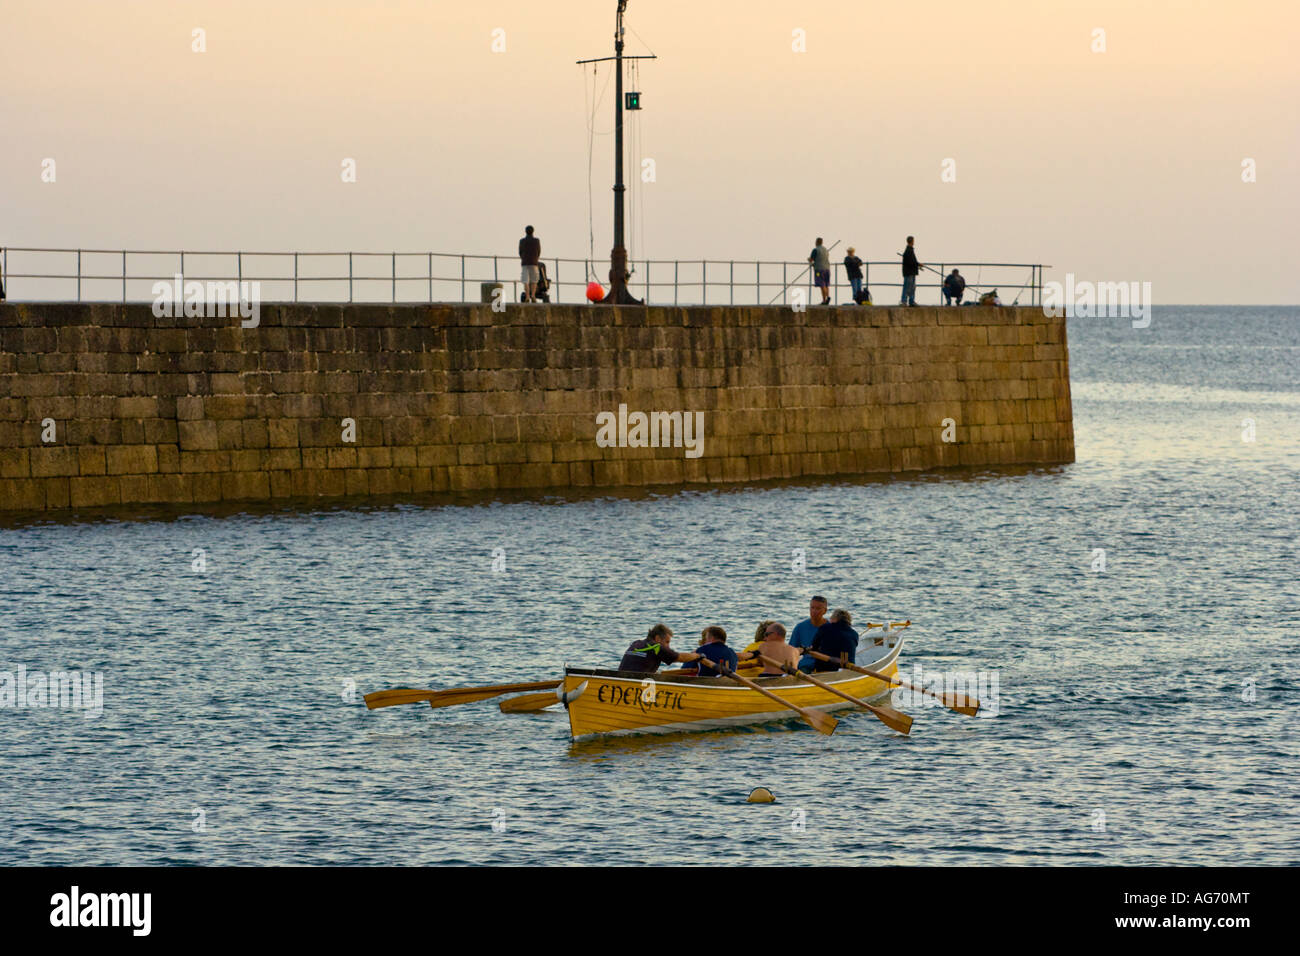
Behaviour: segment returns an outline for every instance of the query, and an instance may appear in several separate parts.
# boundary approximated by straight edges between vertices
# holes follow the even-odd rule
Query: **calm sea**
[[[822,864],[1300,864],[1298,509],[1300,505],[1300,315],[1295,308],[1168,308],[1141,330],[1120,319],[1073,320],[1069,326],[1078,462],[1069,467],[659,494],[262,513],[7,524],[0,533],[0,671],[83,669],[103,676],[103,714],[95,719],[73,710],[0,709],[0,864],[767,863]],[[571,745],[563,712],[503,716],[494,702],[436,710],[416,706],[367,712],[358,694],[390,686],[445,686],[554,678],[562,662],[607,667],[656,620],[671,624],[684,642],[714,622],[742,640],[764,616],[795,624],[815,591],[864,620],[913,619],[903,671],[977,671],[998,682],[985,720],[919,707],[911,737],[896,736],[867,714],[848,714],[832,738],[800,726]],[[773,789],[777,804],[746,805],[752,787]]]

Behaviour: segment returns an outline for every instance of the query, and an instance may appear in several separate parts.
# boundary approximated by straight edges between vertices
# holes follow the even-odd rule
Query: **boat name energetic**
[[[648,687],[639,686],[628,686],[601,683],[597,695],[597,702],[608,703],[618,706],[639,707],[642,713],[648,713],[651,709],[660,710],[666,709],[682,710],[685,695],[680,691],[667,689],[660,685]]]

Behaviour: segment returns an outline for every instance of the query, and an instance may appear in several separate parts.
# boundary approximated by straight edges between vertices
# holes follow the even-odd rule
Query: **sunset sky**
[[[1300,303],[1300,59],[1295,50],[1300,8],[1293,0],[1004,0],[879,3],[702,0],[697,3],[630,0],[628,52],[660,57],[640,67],[637,169],[653,158],[657,181],[641,184],[630,247],[633,257],[802,260],[818,234],[872,259],[890,259],[912,232],[922,260],[1041,262],[1053,265],[1046,278],[1151,282],[1155,303]],[[5,0],[0,63],[0,245],[100,248],[421,251],[512,254],[525,222],[536,224],[546,256],[585,257],[589,249],[587,100],[593,78],[573,61],[611,53],[615,1],[273,0]],[[595,118],[592,188],[596,258],[606,257],[611,243],[612,82]],[[344,159],[356,159],[356,183],[341,181]],[[205,30],[206,53],[192,52],[194,29]],[[55,160],[56,181],[41,181],[45,159]],[[1257,182],[1242,182],[1246,159],[1254,160]],[[1092,52],[1097,28],[1105,31],[1105,52]],[[804,31],[806,52],[794,51],[795,30]],[[957,181],[940,179],[949,158]],[[503,29],[505,52],[491,49]]]

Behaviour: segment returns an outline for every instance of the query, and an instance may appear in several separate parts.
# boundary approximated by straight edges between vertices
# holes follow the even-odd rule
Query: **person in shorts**
[[[537,287],[540,280],[540,271],[539,267],[541,251],[540,240],[535,237],[533,225],[527,225],[525,235],[519,242],[519,252],[521,264],[521,281],[524,287],[525,302],[536,302]]]
[[[808,259],[813,268],[815,284],[822,294],[822,306],[830,306],[829,288],[830,282],[830,266],[829,251],[824,244],[823,238],[816,238],[815,246]]]

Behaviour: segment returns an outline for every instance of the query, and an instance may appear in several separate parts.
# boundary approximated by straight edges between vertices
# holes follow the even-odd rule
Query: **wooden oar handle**
[[[786,665],[784,669],[789,673],[811,683],[825,691],[840,697],[858,706],[866,709],[891,728],[905,735],[910,734],[911,718],[892,709],[875,705],[851,695],[833,685]],[[777,666],[782,666],[764,656],[764,660]]]
[[[837,722],[832,716],[801,707],[785,699],[750,680],[745,678],[701,655],[700,660],[719,672],[722,676],[727,677],[761,694],[799,714],[819,731],[828,735],[832,733]]]
[[[903,682],[871,670],[855,663],[844,662],[821,653],[811,650],[807,652],[814,658],[827,662],[840,664],[841,667],[859,672],[876,678],[885,682],[902,685]]]
[[[797,673],[797,669],[790,664],[777,661],[758,652],[757,658],[767,665],[776,668],[789,675],[793,675]]]

